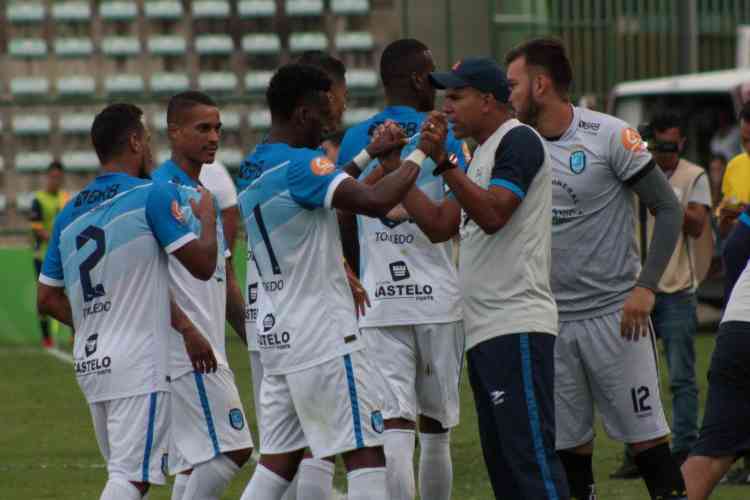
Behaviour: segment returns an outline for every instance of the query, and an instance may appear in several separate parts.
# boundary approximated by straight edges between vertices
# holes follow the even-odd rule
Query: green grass
[[[97,498],[106,480],[106,471],[95,440],[87,406],[74,378],[72,366],[50,356],[37,347],[38,334],[33,311],[32,267],[27,252],[0,250],[5,286],[0,289],[0,393],[4,396],[0,409],[0,500],[35,500],[39,499],[76,500],[83,498]],[[454,474],[453,499],[482,500],[493,498],[479,447],[476,418],[468,379],[462,382],[461,423],[452,435]],[[608,439],[599,426],[596,441],[595,472],[601,499],[648,499],[646,490],[641,481],[616,481],[608,479],[608,474],[619,465],[623,446]],[[232,336],[228,342],[228,353],[245,406],[253,434],[257,440],[247,354],[241,343]],[[705,376],[714,343],[713,335],[700,335],[696,342],[702,408],[706,394]],[[720,486],[712,498],[723,500],[738,500],[750,497],[750,487]],[[247,465],[233,481],[224,498],[238,499],[254,468]],[[150,500],[168,500],[170,491],[165,487],[154,487],[150,496]],[[345,491],[345,475],[339,464],[336,479],[336,487]],[[668,397],[667,384],[662,380],[663,396]],[[243,262],[237,262],[239,273],[244,269]]]

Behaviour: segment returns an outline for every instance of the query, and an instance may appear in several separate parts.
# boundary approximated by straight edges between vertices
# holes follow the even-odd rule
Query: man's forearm
[[[463,171],[457,168],[446,171],[443,176],[451,191],[462,208],[466,211],[467,215],[479,225],[483,229],[490,226],[495,222],[489,219],[494,216],[493,200],[490,192],[474,183]]]
[[[73,328],[73,322],[71,305],[67,297],[64,293],[59,293],[51,296],[46,303],[43,313],[51,317],[72,328]]]
[[[403,206],[419,227],[430,239],[434,243],[446,241],[452,236],[458,232],[460,221],[460,209],[451,212],[445,202],[438,204],[431,199],[422,191],[414,185],[407,194],[402,203]]]
[[[247,344],[245,325],[245,302],[236,280],[235,274],[230,259],[227,259],[227,263],[226,267],[227,273],[227,290],[226,313],[227,320],[235,331],[245,344]]]
[[[195,329],[195,325],[191,321],[184,312],[177,304],[170,293],[170,321],[172,328],[182,335],[184,335],[189,329]]]

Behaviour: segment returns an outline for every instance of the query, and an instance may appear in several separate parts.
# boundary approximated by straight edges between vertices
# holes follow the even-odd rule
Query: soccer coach
[[[484,458],[496,498],[569,499],[564,471],[555,451],[554,392],[554,347],[557,331],[557,311],[550,284],[551,236],[551,169],[544,143],[535,130],[517,121],[508,102],[510,91],[504,70],[489,58],[472,58],[457,62],[449,73],[431,73],[430,80],[438,89],[446,89],[444,110],[457,138],[473,138],[480,144],[466,173],[444,152],[441,140],[428,141],[438,146],[427,152],[438,165],[433,175],[442,175],[452,195],[437,203],[414,186],[403,202],[405,208],[433,242],[444,241],[460,231],[461,243],[459,274],[463,295],[469,375],[475,399]],[[446,134],[448,129],[443,114],[432,113],[421,129],[422,134]]]

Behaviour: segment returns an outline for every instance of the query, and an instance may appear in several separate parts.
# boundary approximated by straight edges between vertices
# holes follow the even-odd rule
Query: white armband
[[[427,155],[419,149],[415,149],[405,160],[410,161],[416,164],[421,167],[422,163],[426,159]]]
[[[362,171],[372,160],[372,158],[365,148],[353,158],[352,162]]]

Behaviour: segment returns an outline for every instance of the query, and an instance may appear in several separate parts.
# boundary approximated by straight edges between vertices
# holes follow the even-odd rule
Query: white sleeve
[[[706,206],[710,208],[712,206],[710,188],[707,174],[701,174],[695,182],[689,197],[688,202],[697,203]]]
[[[224,210],[237,205],[238,201],[237,192],[231,177],[224,166],[219,163],[212,163],[214,164],[204,165],[200,174],[200,182],[216,197],[220,210]]]

